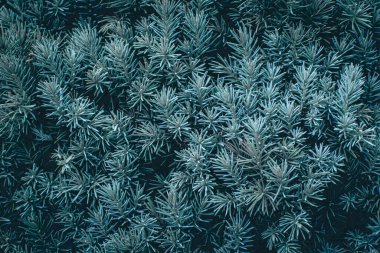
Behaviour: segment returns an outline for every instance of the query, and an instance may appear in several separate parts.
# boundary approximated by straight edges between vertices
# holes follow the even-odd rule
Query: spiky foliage
[[[127,0],[2,0],[0,14],[0,252],[376,252],[380,247],[380,131],[380,84],[379,67],[380,3],[374,0],[235,0],[231,1]]]

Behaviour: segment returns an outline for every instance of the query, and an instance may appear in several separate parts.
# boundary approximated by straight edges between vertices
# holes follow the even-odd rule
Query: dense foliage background
[[[333,253],[354,252],[380,252],[380,78],[379,74],[380,18],[380,0],[186,0],[3,0],[0,16],[0,251],[5,252],[274,252],[282,253],[309,252]]]

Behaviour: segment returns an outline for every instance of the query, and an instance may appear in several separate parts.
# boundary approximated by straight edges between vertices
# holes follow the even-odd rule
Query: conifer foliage
[[[313,252],[380,252],[380,2],[376,0],[182,0],[2,0],[0,11],[0,252],[10,252],[273,252],[280,253]]]

